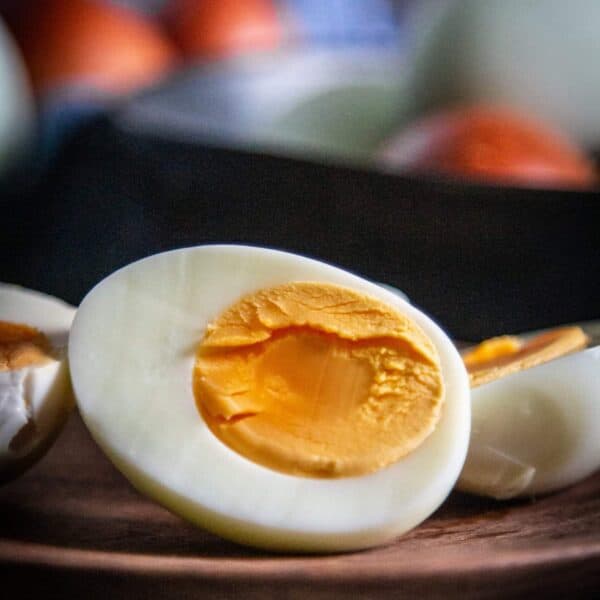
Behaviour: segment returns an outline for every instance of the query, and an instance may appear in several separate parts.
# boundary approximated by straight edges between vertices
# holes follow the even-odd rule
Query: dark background
[[[52,168],[24,189],[22,184],[3,197],[0,224],[1,279],[49,292],[77,304],[92,286],[115,269],[148,254],[177,247],[216,242],[257,244],[294,251],[328,261],[367,277],[396,286],[439,321],[456,337],[473,340],[504,332],[524,330],[599,317],[600,199],[597,193],[566,192],[487,187],[433,179],[406,178],[350,168],[160,138],[147,131],[120,130],[117,119],[103,118],[81,130],[63,149]]]
[[[366,277],[399,288],[457,338],[469,340],[600,317],[600,193],[479,185],[440,178],[385,174],[351,161],[328,160],[326,155],[298,158],[299,154],[261,144],[239,143],[230,116],[251,122],[243,90],[261,107],[260,82],[253,82],[253,71],[219,64],[208,78],[201,69],[190,77],[175,75],[151,90],[101,106],[65,95],[43,97],[39,105],[40,147],[0,187],[0,280],[40,289],[77,305],[94,284],[121,266],[155,252],[203,243],[247,243],[293,251],[334,263]],[[305,46],[293,51],[309,55],[316,50],[350,52],[335,74],[346,72],[356,49],[386,51],[397,30],[382,28],[379,11],[370,23],[362,24],[352,11],[344,15],[348,29],[341,37],[333,3],[322,15],[316,14]],[[161,0],[129,1],[152,11],[162,4]],[[407,0],[393,4],[397,17],[415,3]],[[362,80],[373,73],[368,61],[356,72]],[[293,55],[291,62],[278,67],[284,80],[289,64],[297,64]],[[228,128],[229,138],[206,134]],[[201,92],[214,103],[197,101]],[[221,97],[232,104],[223,109]],[[251,142],[257,128],[245,138]],[[217,101],[210,94],[220,89]]]

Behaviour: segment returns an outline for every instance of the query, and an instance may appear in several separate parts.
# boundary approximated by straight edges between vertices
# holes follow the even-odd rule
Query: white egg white
[[[12,285],[0,284],[0,320],[32,326],[46,335],[51,344],[54,360],[42,365],[26,367],[18,370],[0,372],[0,481],[11,479],[22,472],[44,454],[60,430],[74,404],[66,358],[66,348],[70,326],[75,313],[74,307],[48,295]],[[21,437],[17,445],[15,438],[27,426],[27,436]]]
[[[600,347],[596,346],[535,367],[512,374],[472,390],[472,431],[468,455],[458,485],[461,490],[502,499],[551,492],[572,484],[591,474],[600,467]]]
[[[470,424],[469,382],[461,358],[446,335],[430,319],[395,294],[351,274],[318,261],[283,252],[243,246],[204,246],[158,254],[127,266],[98,284],[81,303],[70,335],[69,356],[73,384],[80,411],[92,435],[114,463],[137,488],[190,521],[237,542],[277,550],[336,551],[355,549],[381,544],[417,525],[437,508],[454,486],[466,455]],[[442,416],[433,434],[412,454],[388,468],[370,475],[332,480],[297,477],[276,472],[245,459],[218,440],[205,425],[196,407],[191,384],[195,352],[208,323],[245,293],[291,281],[320,281],[346,286],[381,299],[414,319],[430,337],[440,354],[447,394]]]

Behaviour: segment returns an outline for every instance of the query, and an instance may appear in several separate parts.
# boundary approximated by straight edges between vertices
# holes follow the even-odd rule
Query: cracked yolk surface
[[[291,474],[313,477],[339,477],[366,474],[380,469],[397,461],[419,446],[434,429],[442,410],[444,391],[439,357],[431,341],[412,320],[378,300],[349,289],[327,284],[306,282],[281,285],[245,296],[220,315],[209,327],[197,352],[193,375],[194,394],[198,408],[209,427],[221,441],[244,456],[266,467]]]
[[[43,364],[52,359],[50,343],[46,336],[38,330],[27,325],[4,321],[0,321],[0,371],[17,370],[29,366]]]
[[[558,328],[543,333],[525,341],[516,336],[502,336],[486,340],[463,354],[463,360],[468,371],[472,388],[495,380],[499,378],[549,361],[572,352],[585,348],[588,343],[588,338],[581,328],[575,326]]]

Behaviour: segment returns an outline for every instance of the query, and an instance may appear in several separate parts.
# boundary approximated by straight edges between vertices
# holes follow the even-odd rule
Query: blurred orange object
[[[265,51],[278,47],[282,39],[282,27],[274,3],[270,0],[171,0],[165,11],[165,21],[174,39],[186,56],[192,58],[216,59],[246,52]]]
[[[443,174],[468,179],[502,184],[549,188],[585,188],[593,186],[597,180],[594,164],[579,148],[550,126],[510,109],[485,106],[474,106],[438,113],[415,122],[387,143],[378,158],[381,165],[395,171]]]
[[[165,74],[175,64],[176,50],[158,25],[134,11],[110,3],[105,0],[46,0],[39,2],[25,0],[8,15],[9,23],[23,52],[34,88],[40,94],[63,84],[72,83],[97,89],[113,94],[126,93],[148,84]]]

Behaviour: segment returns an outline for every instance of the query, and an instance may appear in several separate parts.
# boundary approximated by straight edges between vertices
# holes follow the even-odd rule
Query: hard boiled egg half
[[[533,335],[503,336],[486,341],[463,354],[472,385],[472,431],[468,455],[458,486],[466,491],[501,499],[551,492],[575,483],[600,468],[600,346],[584,349],[594,334],[593,325],[587,325],[585,331],[579,326],[561,327]]]
[[[160,253],[125,267],[98,284],[80,305],[69,339],[69,356],[73,384],[81,415],[96,441],[120,470],[140,490],[179,515],[226,538],[246,544],[279,550],[334,551],[357,549],[385,543],[420,523],[438,507],[454,486],[466,454],[470,425],[469,379],[460,356],[444,332],[425,315],[392,292],[344,271],[311,259],[273,250],[241,246],[205,246]]]
[[[18,475],[43,455],[58,434],[74,404],[66,359],[66,348],[70,326],[75,313],[75,308],[53,297],[12,285],[0,284],[0,482],[6,481]]]

